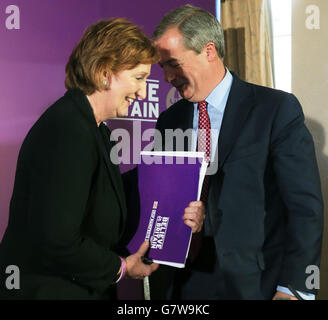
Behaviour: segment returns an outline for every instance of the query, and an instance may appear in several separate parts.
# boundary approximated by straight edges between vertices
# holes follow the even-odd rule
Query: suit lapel
[[[219,136],[217,151],[218,151],[218,158],[220,167],[222,167],[224,163],[231,151],[236,141],[242,130],[249,113],[253,106],[253,100],[252,91],[248,85],[244,82],[234,76],[232,86],[229,95],[223,118]]]
[[[190,129],[193,128],[193,121],[194,107],[193,103],[186,100],[185,99],[185,103],[181,106],[180,111],[180,117],[181,129],[184,130]]]
[[[110,160],[111,152],[112,148],[115,147],[115,143],[110,140],[110,131],[105,124],[101,124],[99,128],[102,130],[102,134],[106,142],[106,145],[105,145],[98,129],[96,135],[99,144],[101,148],[104,160],[111,179],[113,183],[114,190],[119,200],[123,215],[123,220],[125,223],[126,215],[126,207],[124,195],[124,189],[122,180],[120,172],[118,165],[116,165]],[[115,151],[111,153],[114,156],[118,154]]]
[[[194,107],[193,103],[186,100],[184,100],[184,103],[180,106],[178,115],[177,116],[178,124],[175,128],[180,128],[184,132],[189,129],[193,129],[193,123]],[[192,138],[191,136],[184,140],[184,150],[176,150],[179,151],[190,151],[191,149],[191,144]]]
[[[102,124],[100,126],[103,133],[104,139],[102,137],[98,127],[91,107],[85,95],[79,89],[67,91],[66,95],[69,95],[76,103],[78,109],[88,122],[93,133],[97,141],[98,146],[100,150],[100,153],[104,159],[106,166],[107,170],[112,181],[113,187],[120,204],[123,217],[123,222],[125,222],[126,216],[126,207],[124,195],[124,191],[123,184],[118,165],[113,164],[113,162],[109,160],[111,147],[115,144],[109,139],[110,132],[106,125]],[[103,143],[105,138],[106,143]]]

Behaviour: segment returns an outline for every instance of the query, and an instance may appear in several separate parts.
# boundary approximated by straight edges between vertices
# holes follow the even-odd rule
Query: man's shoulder
[[[179,113],[185,111],[185,110],[193,107],[193,103],[188,101],[188,100],[182,98],[167,108],[163,113],[166,113],[167,115]]]
[[[173,121],[181,117],[185,117],[187,113],[192,112],[193,112],[193,103],[192,103],[185,99],[180,99],[175,103],[170,106],[160,114],[159,120],[164,121]]]
[[[240,81],[251,89],[252,95],[251,100],[254,106],[254,110],[261,110],[261,112],[266,112],[268,115],[273,113],[285,119],[292,119],[299,116],[303,116],[303,112],[302,107],[299,101],[295,95],[291,93],[281,90],[247,82],[241,80]],[[236,90],[235,94],[238,92]]]
[[[244,86],[249,88],[253,94],[255,99],[261,101],[265,101],[278,102],[285,99],[291,99],[295,98],[294,95],[288,92],[281,90],[261,85],[256,84],[242,80],[238,78],[237,79],[235,78],[238,83],[238,86]]]

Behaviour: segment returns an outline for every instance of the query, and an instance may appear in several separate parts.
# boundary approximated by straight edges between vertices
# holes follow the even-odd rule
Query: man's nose
[[[165,67],[164,72],[165,81],[169,83],[175,79],[175,75],[173,71],[168,68],[166,68]]]

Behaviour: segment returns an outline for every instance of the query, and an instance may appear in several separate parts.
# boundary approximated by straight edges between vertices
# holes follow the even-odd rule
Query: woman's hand
[[[126,269],[127,267],[126,274],[127,276],[134,279],[142,279],[146,277],[147,276],[151,275],[151,273],[158,269],[159,265],[155,263],[150,264],[152,265],[147,265],[142,262],[141,257],[145,255],[149,247],[149,241],[144,241],[141,245],[136,253],[131,255],[126,258]]]

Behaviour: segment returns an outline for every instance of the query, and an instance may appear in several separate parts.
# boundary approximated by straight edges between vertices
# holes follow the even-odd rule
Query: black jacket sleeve
[[[82,232],[82,228],[94,177],[94,173],[98,165],[99,157],[93,135],[75,121],[62,120],[47,124],[43,121],[28,137],[23,150],[24,158],[22,162],[26,165],[25,169],[29,174],[29,225],[34,240],[36,253],[41,257],[41,267],[50,274],[58,275],[94,289],[103,290],[109,287],[115,278],[120,267],[120,260],[117,254],[109,249],[100,245]]]
[[[319,267],[320,262],[323,226],[323,204],[320,181],[316,160],[314,146],[312,137],[304,123],[304,116],[300,105],[296,98],[292,95],[287,95],[284,99],[279,108],[276,115],[272,131],[271,150],[274,169],[281,196],[287,208],[287,237],[285,245],[285,249],[284,260],[280,275],[279,284],[286,286],[289,284],[295,287],[296,289],[315,293],[315,290],[309,290],[306,286],[306,278],[310,275],[306,274],[307,265],[315,265]]]

